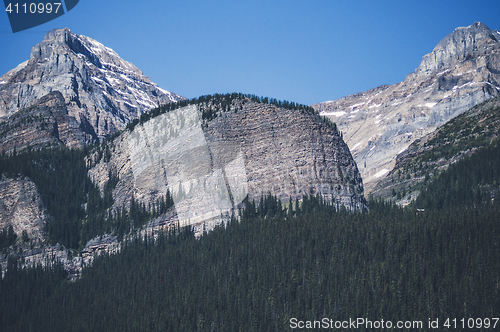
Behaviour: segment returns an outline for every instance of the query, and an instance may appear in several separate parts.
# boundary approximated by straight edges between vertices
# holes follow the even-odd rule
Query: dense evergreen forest
[[[317,197],[307,198],[292,210],[283,210],[274,197],[267,197],[262,205],[248,204],[240,221],[233,220],[226,228],[218,228],[197,240],[188,229],[171,232],[154,242],[138,239],[128,243],[119,255],[97,258],[93,266],[85,269],[81,281],[67,282],[57,266],[47,271],[36,269],[17,269],[12,261],[1,284],[0,321],[4,331],[281,331],[290,330],[290,319],[320,320],[326,317],[338,320],[361,317],[395,322],[399,320],[424,321],[451,318],[494,318],[500,308],[500,281],[499,204],[489,204],[479,209],[463,207],[430,211],[418,215],[412,210],[399,208],[372,201],[370,213],[350,213],[337,211]]]
[[[68,282],[60,267],[23,269],[11,258],[4,278],[0,282],[0,325],[3,331],[290,331],[293,321],[321,321],[326,318],[336,321],[363,318],[374,321],[421,321],[423,325],[415,327],[415,331],[429,330],[427,321],[439,319],[439,330],[446,330],[446,318],[454,319],[460,331],[461,318],[469,326],[472,317],[477,331],[490,330],[500,312],[500,199],[483,194],[500,183],[498,171],[498,146],[492,146],[482,154],[476,154],[459,162],[437,176],[420,200],[405,208],[374,200],[369,201],[370,211],[352,212],[337,209],[319,197],[307,197],[302,201],[283,204],[270,195],[257,202],[246,202],[239,219],[235,218],[225,227],[220,227],[196,240],[190,228],[172,230],[154,241],[137,238],[125,244],[119,255],[97,257],[93,265],[84,269],[81,280]],[[461,198],[460,193],[470,189],[471,193]],[[356,330],[369,330],[363,325]],[[486,329],[486,317],[491,324]]]
[[[479,207],[492,200],[500,200],[500,141],[497,139],[487,146],[482,148],[471,156],[465,158],[457,163],[450,165],[448,169],[444,172],[439,173],[436,178],[424,184],[423,188],[414,205],[423,208],[449,208],[454,206],[469,205]]]

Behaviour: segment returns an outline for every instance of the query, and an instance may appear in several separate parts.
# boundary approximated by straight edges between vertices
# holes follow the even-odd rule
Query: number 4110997
[[[453,319],[447,318],[443,327],[456,329],[457,328],[463,329],[468,328],[472,329],[475,328],[484,328],[488,329],[491,328],[495,328],[500,318],[481,318],[457,319],[455,318]]]
[[[17,14],[21,13],[28,14],[28,13],[33,14],[42,14],[44,13],[49,14],[53,13],[53,12],[57,14],[62,4],[63,3],[31,3],[29,4],[25,3],[21,4],[17,3],[13,4],[9,2],[5,10],[10,14]]]

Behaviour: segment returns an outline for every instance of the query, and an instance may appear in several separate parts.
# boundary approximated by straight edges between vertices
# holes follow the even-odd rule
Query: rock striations
[[[38,241],[44,241],[43,231],[43,227],[48,216],[43,208],[43,205],[39,195],[35,184],[29,179],[13,179],[4,177],[0,181],[0,213],[0,231],[11,225],[15,233],[20,237],[24,230],[29,238]]]
[[[15,149],[20,151],[26,148],[39,148],[62,144],[71,147],[81,147],[85,142],[85,136],[81,129],[80,124],[72,117],[68,115],[68,111],[62,94],[58,91],[54,91],[35,101],[32,106],[17,112],[10,117],[8,121],[0,122],[0,153],[5,152],[11,152]]]
[[[458,28],[439,42],[432,52],[424,56],[419,67],[402,82],[394,85],[387,85],[332,101],[313,105],[313,107],[336,122],[358,165],[365,185],[365,189],[368,194],[380,180],[386,176],[395,165],[396,156],[403,151],[414,141],[433,131],[445,122],[487,99],[500,95],[500,32],[490,29],[482,23],[476,22],[470,26]]]
[[[42,42],[34,46],[29,60],[0,77],[0,120],[7,120],[19,111],[30,107],[43,97],[54,91],[59,91],[63,96],[68,115],[78,123],[84,142],[95,141],[124,128],[126,124],[144,112],[159,105],[184,99],[184,98],[162,89],[152,82],[134,65],[120,58],[117,53],[89,37],[76,35],[67,28],[52,30],[46,35]],[[70,139],[66,143],[71,146],[81,146],[80,136],[74,141]]]
[[[102,159],[93,161],[94,166],[89,172],[94,181],[103,189],[110,174],[117,174],[119,179],[113,194],[116,209],[129,205],[132,198],[149,205],[170,190],[173,195],[176,209],[181,225],[199,225],[209,222],[205,227],[209,229],[219,222],[221,215],[228,215],[247,196],[258,201],[262,195],[273,194],[283,202],[299,199],[308,194],[320,194],[327,200],[350,209],[361,209],[365,207],[362,179],[348,148],[334,126],[327,124],[317,115],[306,111],[290,110],[267,104],[254,102],[247,99],[235,99],[227,109],[214,108],[215,118],[207,119],[202,117],[207,108],[214,106],[207,103],[196,104],[168,112],[137,126],[131,131],[126,131],[114,140],[109,162]]]

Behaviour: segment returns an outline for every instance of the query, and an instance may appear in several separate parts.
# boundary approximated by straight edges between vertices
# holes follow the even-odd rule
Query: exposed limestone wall
[[[227,216],[247,195],[251,199],[259,199],[261,195],[272,194],[285,201],[302,197],[307,194],[321,194],[328,200],[351,209],[364,208],[363,184],[355,163],[347,147],[335,129],[324,123],[318,116],[305,112],[288,110],[271,105],[247,101],[240,104],[233,104],[229,110],[219,113],[215,119],[202,121],[199,106],[190,106],[162,115],[136,127],[132,132],[125,132],[114,141],[111,156],[108,163],[101,159],[89,172],[90,176],[103,189],[110,172],[118,175],[119,181],[113,193],[116,208],[129,205],[132,198],[149,205],[170,190],[174,198],[175,206],[181,225],[207,223],[207,229],[213,228],[220,220],[220,215]]]

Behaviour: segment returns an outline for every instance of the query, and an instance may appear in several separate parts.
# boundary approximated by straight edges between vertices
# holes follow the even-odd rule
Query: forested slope
[[[375,197],[390,199],[404,205],[417,196],[422,188],[426,186],[429,181],[442,170],[461,159],[479,151],[483,148],[496,143],[500,135],[500,98],[496,97],[477,105],[466,112],[452,119],[432,133],[414,142],[403,152],[398,155],[394,169],[375,187],[372,193]],[[475,168],[479,171],[491,172],[486,164],[482,169]]]
[[[16,269],[13,261],[0,285],[1,323],[5,331],[27,330],[76,331],[105,330],[110,331],[288,331],[292,317],[302,321],[329,319],[341,321],[361,317],[375,321],[422,321],[425,328],[429,320],[439,319],[441,329],[447,318],[495,318],[500,310],[499,282],[500,258],[500,199],[452,201],[448,204],[427,205],[425,211],[418,211],[412,206],[401,208],[371,200],[369,212],[336,211],[332,206],[316,197],[305,198],[302,202],[289,202],[287,210],[275,197],[269,196],[257,203],[247,202],[240,221],[234,220],[225,228],[220,227],[196,240],[188,228],[166,234],[155,242],[138,239],[129,243],[119,255],[98,258],[93,266],[85,269],[81,280],[71,283],[57,272],[57,267],[50,271]],[[459,188],[462,181],[473,187],[486,182],[477,177],[467,178],[467,174],[474,174],[476,155],[457,164],[457,172],[461,164],[470,162],[471,171],[454,181]],[[498,173],[489,179],[498,182]]]

